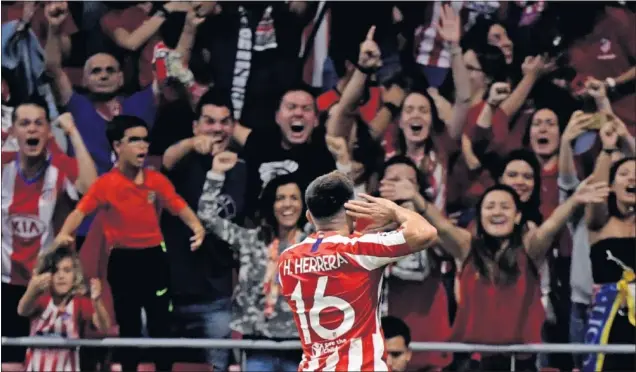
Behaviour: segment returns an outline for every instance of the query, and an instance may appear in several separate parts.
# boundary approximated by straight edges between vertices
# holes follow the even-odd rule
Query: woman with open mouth
[[[541,328],[544,320],[538,271],[545,259],[546,253],[558,232],[566,223],[569,217],[579,206],[603,200],[610,191],[605,183],[586,180],[569,199],[558,207],[550,218],[536,228],[526,230],[527,222],[518,193],[510,186],[499,184],[487,189],[478,203],[476,213],[477,230],[475,234],[456,226],[433,205],[420,196],[415,199],[416,208],[438,231],[441,247],[454,257],[459,270],[455,288],[458,307],[453,327],[452,341],[469,343],[500,344],[535,343],[541,342]],[[501,355],[481,357],[481,370],[510,370],[509,358]],[[533,358],[517,360],[517,370],[536,370]]]
[[[207,177],[199,203],[198,214],[207,231],[213,233],[228,243],[233,250],[238,253],[240,264],[238,283],[233,294],[233,318],[230,325],[233,330],[241,333],[244,338],[281,341],[299,339],[291,310],[280,293],[277,270],[278,256],[287,248],[301,241],[307,236],[301,229],[304,214],[303,195],[293,174],[276,177],[267,184],[260,197],[260,225],[251,229],[239,226],[228,220],[219,217],[216,199],[221,193],[225,173],[235,165],[237,160],[236,154],[225,152],[214,156],[213,166]],[[301,355],[296,351],[265,352],[249,351],[246,360],[246,370],[253,371],[265,370],[296,371]]]
[[[598,344],[632,344],[636,336],[636,318],[634,301],[636,260],[636,157],[627,157],[617,161],[612,166],[612,157],[620,152],[619,147],[627,134],[623,124],[608,122],[599,132],[604,150],[598,156],[593,176],[597,180],[610,182],[611,192],[606,200],[599,201],[586,207],[585,216],[589,232],[590,248],[590,255],[594,285],[592,305],[586,329],[585,343]],[[636,365],[632,354],[594,354],[584,360],[583,371],[611,371],[634,370]]]

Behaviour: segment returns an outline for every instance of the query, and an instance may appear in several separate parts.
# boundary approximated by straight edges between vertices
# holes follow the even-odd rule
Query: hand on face
[[[402,178],[396,181],[390,180],[382,180],[381,185],[379,189],[381,197],[393,201],[411,201],[416,196],[417,190],[416,186],[412,182],[404,178]]]

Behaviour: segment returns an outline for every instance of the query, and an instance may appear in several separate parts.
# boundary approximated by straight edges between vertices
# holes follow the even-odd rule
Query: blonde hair
[[[81,263],[77,254],[72,248],[66,247],[60,247],[56,249],[49,250],[40,256],[36,267],[34,271],[34,275],[37,275],[49,272],[53,274],[56,270],[57,266],[63,259],[67,258],[71,259],[73,267],[74,277],[73,285],[69,293],[70,296],[79,295],[85,295],[87,292],[87,287],[85,282]]]

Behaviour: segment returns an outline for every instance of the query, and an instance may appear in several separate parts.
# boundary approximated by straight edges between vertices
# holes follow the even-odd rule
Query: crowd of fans
[[[635,338],[634,296],[636,252],[636,18],[633,5],[616,2],[473,1],[461,2],[4,2],[2,11],[2,336],[120,337],[229,338],[282,341],[300,338],[289,308],[279,293],[275,269],[280,252],[313,232],[305,218],[304,189],[314,178],[338,169],[356,184],[356,191],[381,196],[420,213],[439,230],[440,243],[386,268],[381,307],[390,365],[393,370],[510,370],[507,356],[409,351],[410,341],[448,341],[495,344],[540,343],[631,344]],[[158,370],[169,370],[174,362],[200,362],[222,371],[243,359],[229,350],[118,350],[112,355],[99,348],[53,354],[46,350],[3,347],[2,362],[17,362],[34,371],[92,369],[113,361],[132,371],[140,361],[152,361]],[[520,355],[517,371],[551,367],[566,370],[634,370],[634,355]],[[247,350],[244,356],[245,371],[297,370],[300,351]],[[128,177],[125,168],[145,167],[141,177]],[[367,223],[360,218],[355,228],[364,232]]]

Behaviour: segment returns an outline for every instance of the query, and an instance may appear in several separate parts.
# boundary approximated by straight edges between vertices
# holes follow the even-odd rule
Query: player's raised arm
[[[399,227],[403,235],[407,245],[414,251],[419,251],[427,248],[437,241],[438,237],[436,228],[431,225],[427,220],[417,213],[399,206],[393,202],[386,199],[375,197],[365,194],[359,194],[365,200],[351,200],[345,204],[346,212],[350,217],[370,219],[374,222],[367,229],[367,231],[385,231],[388,229]]]

